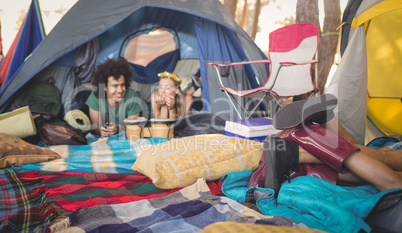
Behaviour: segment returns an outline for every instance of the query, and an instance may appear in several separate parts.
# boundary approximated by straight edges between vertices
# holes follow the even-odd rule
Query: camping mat
[[[60,172],[91,172],[114,173],[121,173],[134,172],[131,168],[137,157],[134,148],[138,146],[150,145],[167,141],[167,139],[157,137],[145,139],[140,139],[135,141],[127,140],[123,132],[107,138],[99,139],[91,137],[88,138],[89,145],[60,145],[47,147],[59,154],[62,158],[47,162],[33,164],[15,166],[28,170],[57,171]]]
[[[43,180],[39,177],[27,179],[20,177],[21,170],[13,169],[1,169],[0,174],[0,232],[34,232],[46,226],[55,216],[55,209],[47,202],[45,193],[46,189]]]
[[[293,179],[289,182],[283,182],[276,202],[272,195],[258,199],[256,204],[262,213],[266,215],[277,216],[285,216],[291,219],[305,224],[309,227],[322,230],[329,232],[358,232],[361,230],[367,232],[371,232],[371,228],[364,220],[382,196],[396,190],[391,190],[380,192],[371,185],[367,185],[355,187],[346,187],[335,185],[312,176],[301,176]],[[246,194],[248,190],[246,181],[253,174],[244,171],[230,173],[223,177],[225,180],[222,186],[222,192],[229,197],[241,201],[246,199]],[[266,192],[272,192],[272,190],[265,188]],[[264,191],[264,187],[257,190]]]
[[[38,179],[38,177],[44,180],[47,188],[48,197],[49,201],[54,201],[62,208],[70,211],[74,211],[91,206],[109,204],[116,204],[162,197],[179,190],[180,188],[168,190],[160,189],[155,186],[149,178],[137,172],[116,174],[100,173],[76,173],[54,172],[48,172],[30,171],[20,175],[25,179]],[[221,195],[220,186],[220,181],[208,183],[209,187],[213,190],[215,195]]]
[[[262,215],[227,197],[216,196],[211,193],[204,179],[199,179],[196,183],[164,197],[114,205],[103,205],[93,206],[73,212],[68,218],[70,223],[66,231],[71,232],[144,232],[196,232],[213,223],[225,221],[290,226],[303,227],[306,225],[297,223],[285,217],[280,216],[274,217]],[[52,227],[60,229],[57,225]]]

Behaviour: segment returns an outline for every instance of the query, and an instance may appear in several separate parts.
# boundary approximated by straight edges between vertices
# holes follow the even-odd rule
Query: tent
[[[337,111],[338,119],[346,130],[356,139],[359,144],[364,144],[378,136],[402,134],[402,83],[400,78],[402,71],[402,22],[402,2],[398,0],[362,0],[349,2],[344,12],[343,22],[346,24],[343,26],[341,42],[342,59],[327,90],[329,92],[338,96],[339,100]]]
[[[214,70],[205,65],[210,62],[225,63],[237,62],[247,60],[268,59],[248,35],[241,28],[222,4],[217,0],[194,0],[190,1],[174,0],[122,0],[116,1],[86,0],[77,2],[63,17],[46,37],[16,74],[13,80],[0,94],[0,112],[10,111],[10,105],[24,87],[34,81],[51,77],[56,78],[56,85],[61,92],[62,100],[64,106],[71,98],[71,93],[77,93],[77,89],[89,86],[87,81],[78,80],[73,74],[73,65],[79,49],[86,51],[95,51],[97,64],[108,58],[116,58],[125,54],[125,49],[130,47],[130,43],[126,43],[131,37],[151,33],[158,29],[170,32],[173,36],[176,45],[176,49],[164,54],[155,56],[159,59],[164,56],[168,56],[168,61],[178,59],[174,67],[199,68],[202,80],[203,111],[217,113],[236,118],[227,96],[218,89],[219,83]],[[262,67],[247,67],[229,71],[231,74],[225,85],[238,89],[244,89],[256,87],[267,79],[269,66]],[[144,80],[154,79],[154,76],[150,77],[141,64],[132,64],[141,68],[136,70],[138,76],[145,76]],[[134,84],[140,93],[148,82]],[[176,56],[170,56],[169,53],[175,51]],[[146,50],[145,46],[137,50]],[[155,62],[156,67],[161,63]]]
[[[9,50],[4,58],[1,63],[0,76],[0,86],[2,89],[9,84],[14,77],[16,72],[25,61],[25,60],[32,52],[36,47],[45,37],[45,33],[38,0],[32,0],[31,4],[23,23],[16,36]]]

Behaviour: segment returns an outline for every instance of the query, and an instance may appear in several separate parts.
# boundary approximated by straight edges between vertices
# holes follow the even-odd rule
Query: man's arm
[[[101,122],[101,114],[100,112],[95,110],[90,107],[89,108],[89,114],[92,125],[91,126],[91,130],[95,132],[100,134]]]

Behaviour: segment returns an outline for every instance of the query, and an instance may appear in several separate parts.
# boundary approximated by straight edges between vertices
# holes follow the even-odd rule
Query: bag
[[[96,61],[99,51],[99,43],[97,38],[94,39],[79,47],[78,51],[74,59],[74,60],[72,68],[75,75],[81,83],[88,83],[91,79],[95,69]]]
[[[45,81],[35,82],[27,88],[19,95],[12,105],[12,110],[25,106],[29,106],[32,113],[32,115],[41,114],[45,119],[49,120],[57,116],[60,112],[62,107],[60,93],[59,89],[54,85],[55,79],[52,77]]]
[[[40,130],[40,137],[42,142],[49,146],[52,145],[87,145],[87,140],[84,134],[79,130],[75,129],[65,122],[62,122],[53,123],[45,124]]]

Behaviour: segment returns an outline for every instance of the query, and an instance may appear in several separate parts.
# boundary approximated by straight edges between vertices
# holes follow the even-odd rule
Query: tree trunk
[[[242,18],[240,23],[241,29],[242,27],[244,31],[245,29],[246,21],[247,17],[248,1],[246,0],[244,1],[244,5],[242,14]]]
[[[314,23],[320,29],[319,15],[318,0],[299,0],[297,1],[296,12],[296,23]],[[310,94],[306,94],[302,95],[293,97],[293,101],[295,101],[308,98]],[[313,64],[311,72],[313,79],[314,80],[315,80],[316,72],[316,66],[314,65]]]
[[[251,35],[251,37],[254,41],[256,37],[256,35],[258,30],[259,18],[261,11],[261,0],[256,0],[255,7],[255,9],[253,23]]]
[[[224,5],[230,13],[231,14],[234,19],[235,17],[236,10],[237,4],[237,0],[224,0]]]
[[[333,64],[338,42],[339,34],[336,29],[340,24],[340,18],[341,14],[340,7],[340,0],[324,0],[325,17],[324,18],[322,33],[319,21],[318,0],[297,0],[296,18],[296,22],[301,23],[311,22],[317,25],[320,30],[319,47],[318,46],[317,58],[321,61],[318,64],[317,88],[320,88],[320,92],[323,94],[328,75]],[[295,97],[294,100],[304,99],[308,96],[306,95]],[[314,79],[316,73],[314,65],[312,68],[312,72]]]
[[[318,51],[318,59],[320,60],[319,67],[319,77],[317,85],[321,93],[323,93],[328,76],[331,68],[333,64],[336,52],[339,39],[339,31],[336,30],[339,26],[341,22],[340,0],[333,0],[329,1],[324,1],[325,16],[323,24],[323,28],[320,40]]]

